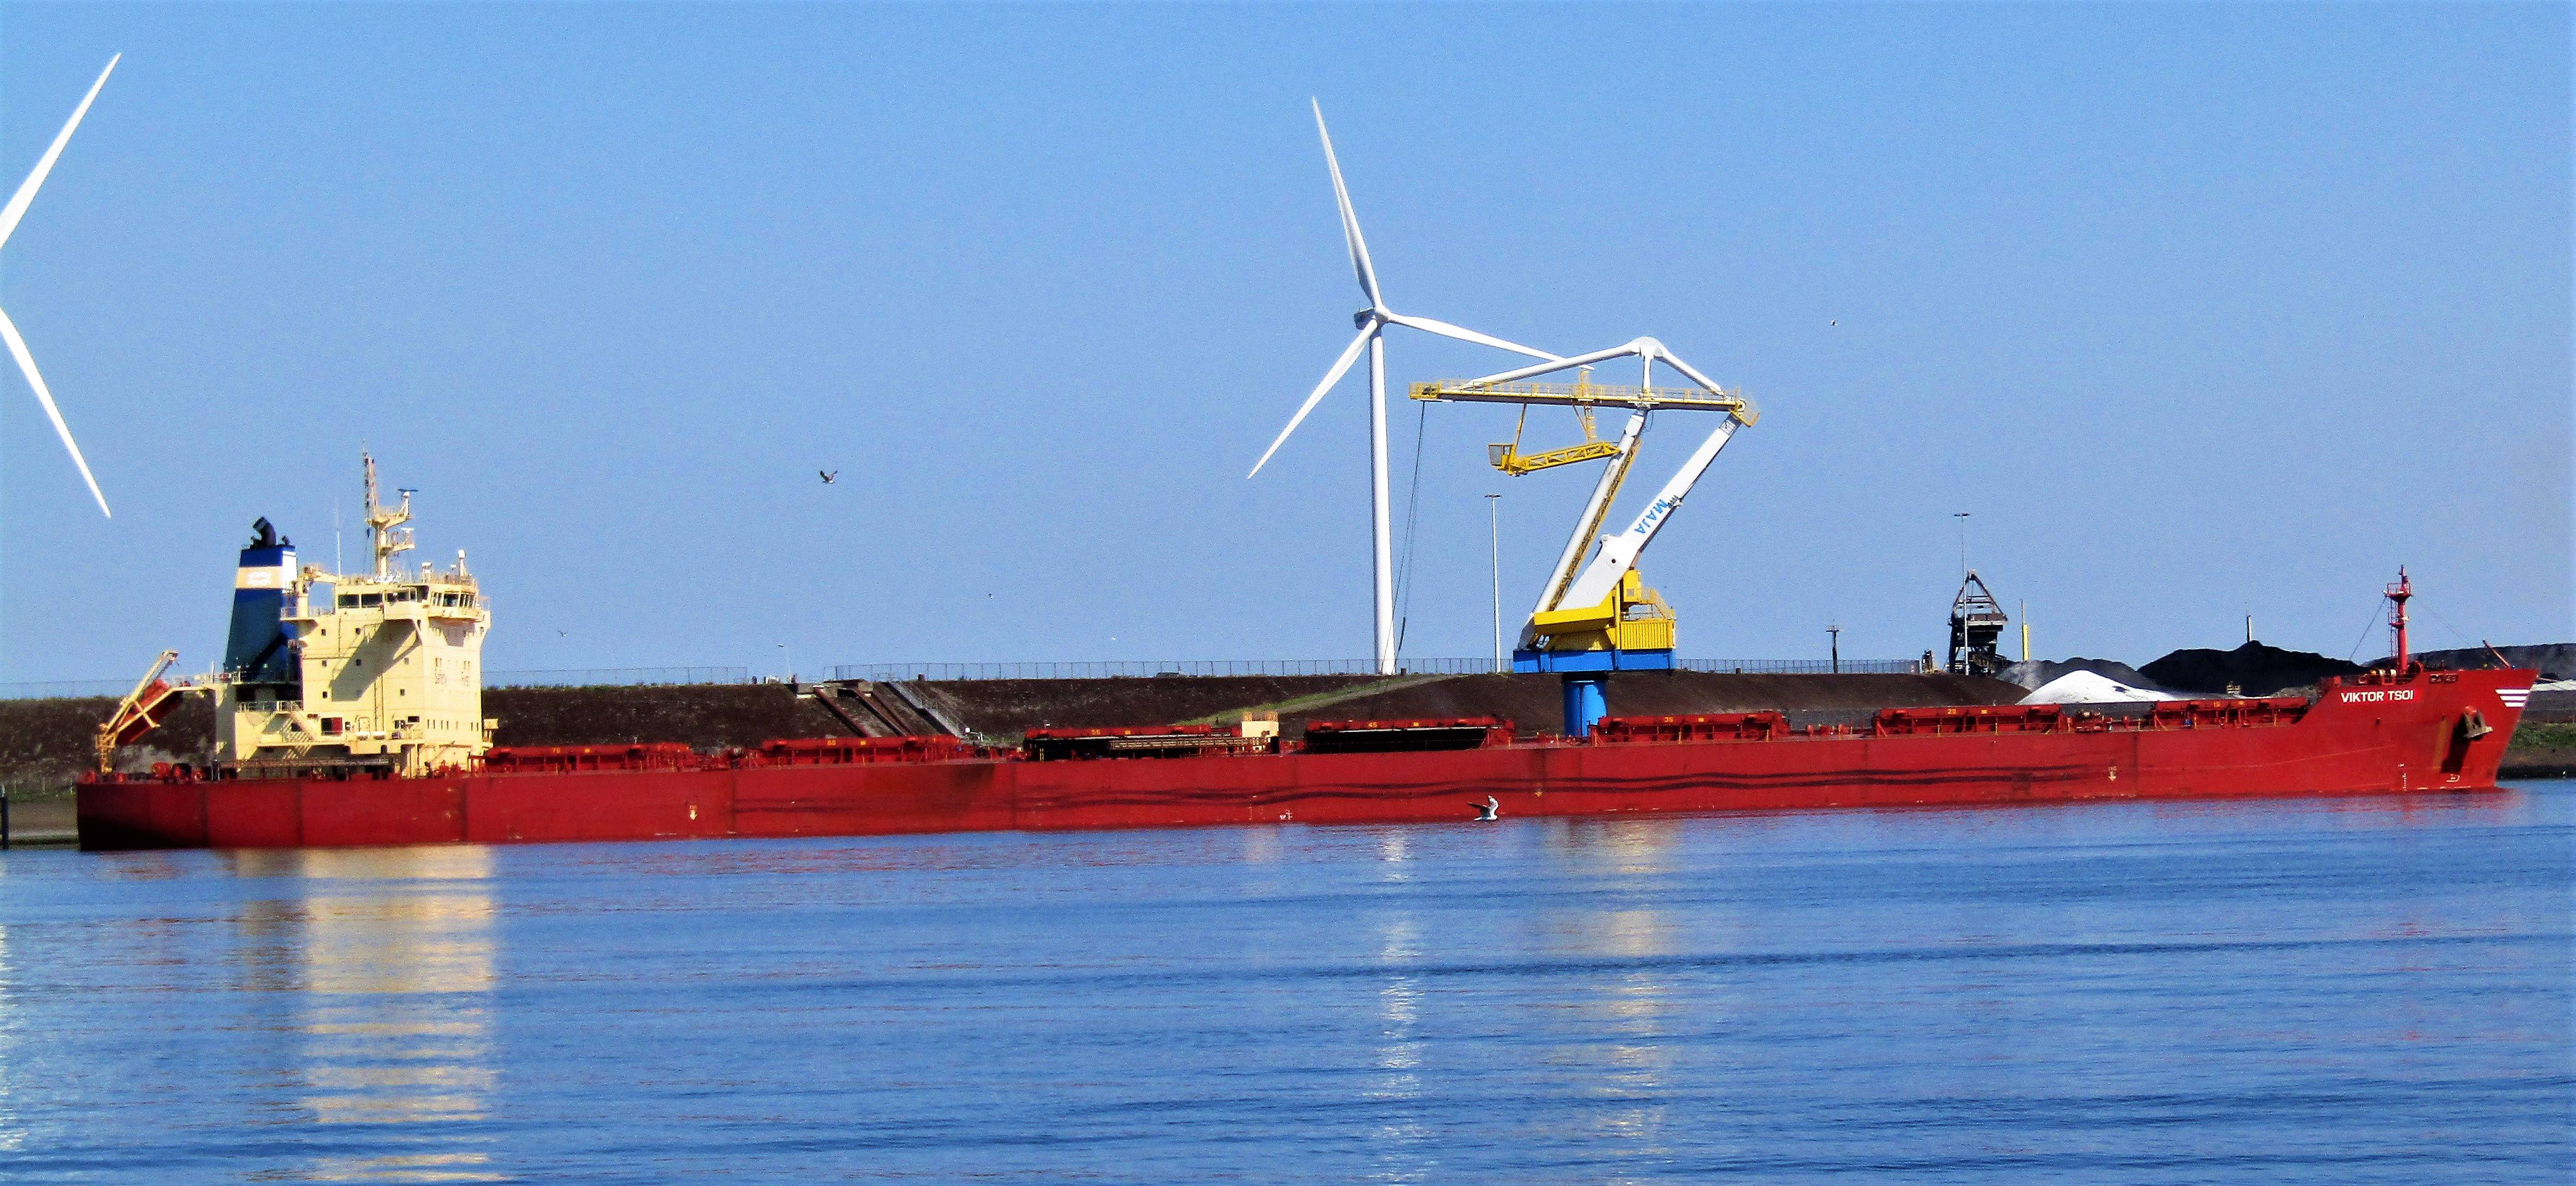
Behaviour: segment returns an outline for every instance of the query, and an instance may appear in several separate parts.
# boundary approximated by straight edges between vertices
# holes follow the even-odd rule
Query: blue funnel
[[[300,699],[300,663],[290,644],[291,635],[282,618],[297,566],[291,540],[282,539],[265,517],[254,522],[254,539],[239,554],[229,632],[222,670],[242,685],[280,685],[278,699]]]

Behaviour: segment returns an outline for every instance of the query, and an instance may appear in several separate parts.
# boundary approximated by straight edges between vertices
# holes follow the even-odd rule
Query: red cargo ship
[[[1866,726],[1792,726],[1780,712],[1605,719],[1585,738],[1517,738],[1509,723],[1489,718],[1310,725],[1301,739],[1249,738],[1211,728],[1038,730],[1014,750],[979,748],[950,737],[794,740],[713,756],[673,744],[492,750],[477,771],[420,777],[202,778],[187,770],[94,777],[77,788],[79,830],[84,848],[275,847],[807,836],[1295,823],[1395,823],[1475,820],[1490,800],[1501,817],[2490,790],[2535,672],[2511,669],[2432,671],[2410,665],[2322,685],[2318,696],[2161,702],[2132,709],[2047,705],[1882,710]]]
[[[2150,704],[1888,708],[1859,724],[1794,724],[1782,712],[1603,718],[1595,710],[1619,650],[1573,649],[1537,655],[1565,675],[1567,732],[1523,738],[1501,718],[1314,723],[1297,739],[1279,737],[1275,718],[1241,726],[1033,730],[1014,748],[975,745],[954,735],[790,740],[706,755],[679,744],[491,749],[475,671],[490,608],[460,554],[454,568],[399,565],[411,503],[381,504],[369,459],[365,492],[374,571],[340,575],[297,564],[290,544],[263,518],[241,554],[226,660],[206,682],[178,687],[161,681],[169,651],[99,732],[99,771],[76,787],[80,842],[87,848],[336,846],[835,835],[1296,823],[1403,823],[1504,817],[2152,798],[2490,790],[2536,672],[2510,669],[2431,671],[2407,658],[2404,574],[2389,590],[2395,658],[2383,669],[2323,683],[2316,697],[2163,701]],[[217,759],[207,767],[160,765],[145,775],[111,773],[115,751],[149,731],[178,694],[195,691],[216,697]]]

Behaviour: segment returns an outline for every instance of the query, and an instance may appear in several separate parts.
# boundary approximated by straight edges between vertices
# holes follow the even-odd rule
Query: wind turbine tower
[[[1319,105],[1310,101],[1336,196],[1349,257],[1367,306],[1352,316],[1359,331],[1246,477],[1256,476],[1325,395],[1347,374],[1365,347],[1370,357],[1370,454],[1374,640],[1374,665],[1379,674],[1395,674],[1397,667],[1386,413],[1384,330],[1392,324],[1551,362],[1562,361],[1555,355],[1433,319],[1397,313],[1385,304]]]

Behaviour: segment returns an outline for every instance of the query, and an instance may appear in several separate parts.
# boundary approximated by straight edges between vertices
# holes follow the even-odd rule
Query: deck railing
[[[734,666],[663,667],[500,670],[486,671],[482,682],[485,688],[527,687],[640,686],[736,684],[756,682],[746,667]]]

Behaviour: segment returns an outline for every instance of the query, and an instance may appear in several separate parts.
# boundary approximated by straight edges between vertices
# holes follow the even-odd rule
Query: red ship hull
[[[1773,730],[1748,739],[1638,740],[1535,741],[1435,752],[1283,753],[1034,761],[1018,756],[557,773],[478,773],[411,779],[265,779],[97,778],[76,790],[84,848],[297,847],[812,836],[1295,823],[1393,823],[1466,820],[1491,795],[1505,817],[1788,809],[2490,790],[2534,672],[2490,669],[2327,684],[2316,701],[2211,701],[2145,718],[2059,716],[2012,708],[1929,710],[1855,730]]]

